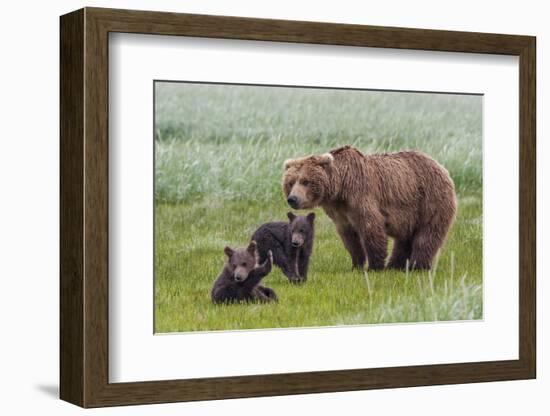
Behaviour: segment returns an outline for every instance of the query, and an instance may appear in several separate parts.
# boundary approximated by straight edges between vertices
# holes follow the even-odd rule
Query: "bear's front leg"
[[[338,233],[346,249],[350,255],[352,260],[352,268],[363,269],[366,261],[365,249],[359,235],[350,222],[346,214],[346,209],[341,206],[329,206],[331,205],[323,207],[327,215],[331,218],[335,225]]]
[[[384,219],[381,214],[374,212],[360,212],[352,221],[357,233],[361,238],[364,247],[366,251],[366,255],[368,262],[368,270],[380,270],[384,269],[387,252],[387,247],[388,237],[385,230]]]
[[[337,231],[341,238],[343,242],[346,249],[350,255],[352,260],[352,268],[363,269],[366,261],[365,249],[361,240],[358,234],[350,224],[337,223],[336,226]]]
[[[299,272],[297,269],[297,253],[286,253],[280,252],[277,254],[274,253],[274,263],[280,268],[282,272],[291,282],[299,278]]]
[[[307,280],[308,269],[309,265],[309,256],[307,255],[302,251],[300,251],[300,254],[297,260],[297,263],[298,273],[300,277],[303,281]]]
[[[273,254],[270,249],[267,254],[267,258],[264,263],[252,270],[247,277],[242,285],[243,289],[251,293],[254,288],[259,284],[262,279],[270,273],[272,269],[273,259]]]

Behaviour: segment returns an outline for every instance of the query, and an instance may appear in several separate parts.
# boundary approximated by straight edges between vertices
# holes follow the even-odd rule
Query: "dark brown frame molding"
[[[60,20],[60,113],[61,154],[60,201],[60,398],[80,406],[89,407],[345,391],[536,378],[536,277],[535,273],[536,225],[535,129],[536,125],[536,37],[524,36],[292,21],[92,8],[86,8],[62,16]],[[109,32],[117,32],[268,41],[511,55],[519,56],[520,74],[520,139],[518,145],[520,157],[520,202],[519,333],[519,360],[298,373],[126,383],[109,383],[108,374],[108,38]]]

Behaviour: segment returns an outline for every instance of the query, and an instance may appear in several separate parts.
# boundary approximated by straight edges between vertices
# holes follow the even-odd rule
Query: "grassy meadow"
[[[482,100],[480,96],[216,85],[156,82],[155,91],[155,332],[169,332],[322,326],[482,319]],[[280,298],[277,304],[212,305],[209,290],[224,265],[223,246],[244,247],[254,230],[264,222],[285,220],[289,210],[281,191],[282,164],[284,159],[322,152],[351,143],[366,153],[418,149],[435,158],[449,170],[456,186],[459,203],[457,219],[433,272],[405,272],[385,271],[368,273],[351,270],[351,260],[328,217],[317,208],[316,235],[307,284],[291,285],[277,267],[264,280],[264,284],[274,289]]]

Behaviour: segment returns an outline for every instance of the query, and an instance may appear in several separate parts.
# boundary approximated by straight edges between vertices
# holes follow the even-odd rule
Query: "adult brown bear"
[[[457,204],[453,181],[444,167],[423,153],[416,151],[404,151],[396,153],[365,155],[352,146],[343,146],[322,155],[315,155],[284,161],[283,189],[289,205],[295,209],[310,209],[319,205],[333,221],[340,236],[352,259],[353,266],[363,268],[367,259],[369,270],[384,269],[387,252],[387,236],[394,237],[394,246],[387,268],[406,269],[407,263],[411,269],[430,269],[435,256],[443,244],[455,217]]]

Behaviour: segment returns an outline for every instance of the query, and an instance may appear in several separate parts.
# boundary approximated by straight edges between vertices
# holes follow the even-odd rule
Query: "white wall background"
[[[520,2],[463,0],[450,2],[420,0],[412,1],[359,2],[350,0],[329,1],[283,0],[274,1],[230,0],[223,2],[212,0],[169,0],[80,1],[58,0],[46,2],[5,2],[0,15],[1,46],[0,79],[0,187],[2,194],[0,209],[0,320],[2,331],[0,346],[0,411],[4,414],[77,414],[83,410],[58,400],[58,161],[59,15],[84,6],[96,6],[303,20],[536,35],[538,39],[538,214],[538,269],[539,355],[537,380],[345,393],[146,406],[87,411],[88,414],[174,414],[183,415],[313,413],[320,415],[343,412],[347,415],[360,414],[460,415],[489,413],[503,415],[523,414],[546,415],[549,407],[550,366],[544,350],[549,332],[542,330],[549,312],[543,303],[550,300],[549,286],[544,284],[544,275],[550,264],[543,248],[550,237],[549,223],[542,218],[542,212],[549,209],[548,191],[542,192],[550,171],[541,166],[550,162],[550,146],[543,126],[546,102],[550,101],[550,92],[546,75],[550,69],[546,62],[550,54],[550,29],[545,2],[526,0]]]

